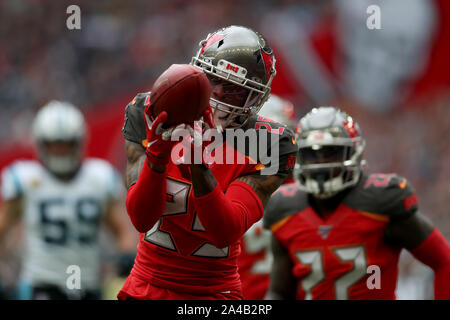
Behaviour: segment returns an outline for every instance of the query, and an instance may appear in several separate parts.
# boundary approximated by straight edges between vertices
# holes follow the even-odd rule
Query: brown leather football
[[[186,123],[192,123],[201,118],[203,113],[209,105],[209,101],[211,93],[211,88],[208,79],[205,74],[201,69],[191,65],[185,64],[174,64],[161,74],[155,82],[151,91],[150,100],[154,118],[162,111],[167,111],[168,117],[165,127]]]

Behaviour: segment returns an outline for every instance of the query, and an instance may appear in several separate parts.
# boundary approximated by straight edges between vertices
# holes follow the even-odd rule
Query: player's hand
[[[211,142],[211,137],[205,137],[205,131],[209,129],[214,129],[214,122],[211,110],[206,110],[203,117],[203,121],[197,121],[192,125],[185,126],[189,132],[189,137],[182,142],[189,144],[185,148],[186,152],[185,156],[185,163],[194,164],[206,164],[208,161],[204,158],[205,154],[204,150]]]
[[[173,147],[178,141],[173,141],[172,138],[173,131],[178,127],[172,127],[165,129],[163,126],[168,116],[167,112],[163,111],[157,116],[152,123],[148,114],[148,110],[146,107],[145,114],[147,137],[147,145],[146,152],[148,161],[153,165],[162,166],[167,165],[170,159],[171,151]]]
[[[172,136],[180,136],[176,130],[189,130],[190,136],[186,139],[182,139],[189,144],[186,149],[185,159],[189,159],[186,163],[194,163],[194,154],[203,155],[203,151],[209,142],[203,142],[202,138],[205,131],[214,128],[214,120],[211,105],[203,112],[203,121],[198,121],[193,124],[183,124],[165,129],[164,124],[167,119],[168,115],[166,111],[161,112],[154,120],[153,123],[150,119],[151,111],[151,104],[145,109],[145,117],[147,124],[147,158],[152,165],[161,166],[167,165],[171,151],[174,146],[179,141],[176,139],[172,139]]]
[[[202,115],[202,121],[194,123],[195,124],[187,127],[191,137],[188,156],[191,164],[200,164],[199,162],[200,158],[202,164],[207,164],[210,162],[203,157],[206,156],[205,150],[212,141],[211,132],[207,130],[215,130],[214,115],[211,106],[209,105]],[[195,154],[198,154],[197,159],[193,158]]]

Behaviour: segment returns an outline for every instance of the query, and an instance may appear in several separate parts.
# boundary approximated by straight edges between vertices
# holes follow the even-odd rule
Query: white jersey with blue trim
[[[79,267],[81,290],[99,289],[100,267],[99,228],[100,222],[105,214],[109,201],[113,199],[119,199],[124,196],[124,188],[115,169],[104,160],[91,158],[85,160],[75,177],[67,182],[57,179],[51,174],[37,161],[17,161],[3,170],[1,186],[3,201],[20,197],[22,201],[22,221],[24,225],[23,234],[23,254],[21,274],[21,281],[33,286],[40,285],[55,285],[67,290],[66,282],[74,265]]]

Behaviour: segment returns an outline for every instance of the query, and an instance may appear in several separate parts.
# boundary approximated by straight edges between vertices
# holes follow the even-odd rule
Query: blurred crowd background
[[[125,161],[121,131],[125,106],[137,92],[148,91],[154,79],[173,63],[188,63],[197,50],[199,41],[218,28],[233,24],[249,26],[266,35],[275,52],[278,74],[273,83],[273,92],[292,101],[295,106],[298,119],[314,106],[332,104],[350,113],[360,125],[367,142],[366,155],[369,170],[373,172],[395,172],[408,178],[416,189],[421,210],[438,226],[446,237],[450,240],[450,109],[450,3],[444,0],[282,0],[208,0],[67,1],[23,0],[2,0],[0,4],[0,168],[18,157],[32,157],[30,124],[37,109],[51,99],[67,100],[83,108],[90,125],[90,137],[87,154],[108,159],[123,172]],[[432,297],[432,272],[406,254],[401,259],[401,275],[398,298],[427,299]],[[81,30],[69,30],[66,26],[66,7],[75,3],[81,8]],[[381,8],[381,29],[370,30],[365,23],[370,15],[366,9],[374,3]]]

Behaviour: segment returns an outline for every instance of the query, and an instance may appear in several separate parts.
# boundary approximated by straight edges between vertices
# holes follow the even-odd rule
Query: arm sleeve
[[[252,188],[244,182],[240,181],[235,181],[230,184],[225,194],[217,183],[215,189],[205,196],[199,197],[194,197],[194,204],[197,210],[198,216],[202,224],[211,237],[212,243],[219,248],[224,248],[232,244],[241,238],[246,231],[256,222],[261,219],[264,210],[261,202],[258,196]]]
[[[129,188],[126,199],[126,206],[128,214],[136,230],[142,233],[146,232],[151,229],[161,216],[165,208],[166,202],[166,171],[159,173],[150,168],[146,160],[143,168],[136,183]]]
[[[416,249],[411,250],[411,252],[418,260],[432,268],[435,274],[434,283],[435,299],[440,300],[444,299],[446,300],[450,299],[450,245],[436,227],[433,231]]]

